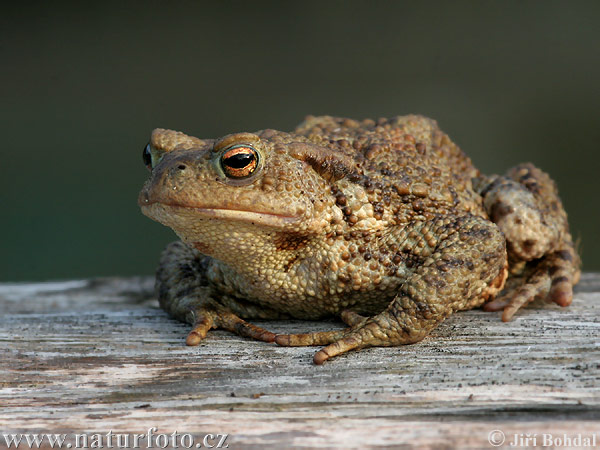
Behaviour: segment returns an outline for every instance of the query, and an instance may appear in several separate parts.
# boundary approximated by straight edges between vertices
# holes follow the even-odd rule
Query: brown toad
[[[186,344],[197,345],[211,328],[222,328],[244,336],[288,346],[327,345],[313,357],[317,364],[346,351],[373,346],[390,346],[418,342],[453,312],[483,305],[486,310],[502,310],[505,322],[521,307],[539,296],[566,307],[572,301],[572,287],[579,279],[579,259],[572,242],[565,213],[551,178],[531,164],[518,165],[503,176],[483,176],[433,120],[418,116],[359,121],[325,116],[309,117],[292,134],[273,130],[232,134],[218,140],[194,138],[175,131],[156,129],[144,151],[144,161],[152,173],[138,199],[144,214],[172,228],[183,241],[170,244],[162,254],[157,275],[157,287],[161,306],[175,317],[194,325]],[[277,335],[247,322],[243,319],[318,318],[339,317],[349,326],[344,330],[293,335]]]

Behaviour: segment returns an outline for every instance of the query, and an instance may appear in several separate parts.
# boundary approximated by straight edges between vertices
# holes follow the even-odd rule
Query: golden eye
[[[244,178],[249,176],[257,169],[259,160],[259,154],[254,148],[246,144],[232,146],[226,149],[221,156],[220,163],[225,175],[231,178]]]

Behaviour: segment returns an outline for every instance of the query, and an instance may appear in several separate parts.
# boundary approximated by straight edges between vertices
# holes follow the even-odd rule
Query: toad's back
[[[481,197],[475,193],[471,180],[480,174],[469,159],[438,127],[435,121],[422,116],[410,115],[375,121],[369,119],[361,121],[331,117],[309,117],[297,127],[296,133],[305,136],[316,144],[335,149],[354,159],[356,171],[347,176],[348,180],[364,188],[377,211],[383,212],[388,206],[393,209],[398,223],[424,218],[428,219],[435,214],[446,214],[455,211],[467,212],[487,217],[481,205]]]

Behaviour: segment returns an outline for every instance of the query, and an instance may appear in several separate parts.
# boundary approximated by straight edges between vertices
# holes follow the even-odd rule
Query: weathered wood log
[[[404,347],[367,349],[338,357],[319,367],[312,364],[315,348],[287,348],[251,340],[214,330],[198,348],[183,345],[189,326],[175,321],[157,307],[151,278],[107,279],[30,284],[0,284],[0,446],[6,446],[5,435],[25,433],[66,433],[75,446],[74,433],[100,434],[106,448],[109,430],[113,432],[112,444],[117,446],[116,434],[143,434],[155,426],[154,434],[191,433],[200,444],[205,434],[226,434],[229,448],[275,446],[329,446],[350,447],[411,445],[423,447],[490,447],[489,438],[499,443],[504,432],[506,446],[517,436],[521,443],[542,445],[543,434],[562,439],[591,438],[600,446],[600,274],[584,274],[570,308],[537,303],[519,312],[511,323],[502,323],[497,315],[476,310],[455,314],[422,342]],[[333,329],[342,325],[335,322],[280,321],[256,323],[278,333]]]

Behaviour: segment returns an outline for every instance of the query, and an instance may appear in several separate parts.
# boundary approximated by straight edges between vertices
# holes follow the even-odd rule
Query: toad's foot
[[[579,280],[579,272],[577,262],[577,257],[572,247],[554,252],[546,256],[537,264],[529,263],[525,269],[525,275],[510,278],[504,290],[499,297],[484,305],[483,309],[487,311],[503,311],[501,320],[508,322],[519,309],[538,298],[542,298],[561,306],[565,307],[571,304],[573,296],[573,287]]]
[[[313,360],[315,364],[323,364],[327,359],[352,350],[374,346],[386,346],[411,343],[421,340],[423,336],[419,335],[411,339],[403,339],[402,342],[397,342],[394,328],[398,325],[382,322],[387,319],[395,320],[385,314],[381,314],[373,318],[367,318],[349,311],[344,311],[340,317],[351,327],[345,329],[301,334],[277,335],[275,339],[276,343],[283,346],[306,346],[327,345],[315,354]]]
[[[241,317],[250,317],[262,319],[276,319],[285,318],[284,314],[272,310],[267,307],[255,305],[224,294],[216,294],[210,287],[205,275],[210,264],[210,258],[187,246],[180,242],[175,242],[168,245],[161,257],[160,267],[157,273],[156,286],[161,307],[179,320],[192,324],[193,328],[186,340],[187,345],[197,345],[206,335],[209,330],[217,328],[224,329],[242,336],[268,342],[275,341],[275,334],[244,321]]]
[[[188,335],[186,339],[186,345],[191,346],[198,345],[205,337],[208,331],[215,328],[225,329],[241,336],[272,343],[275,339],[275,334],[245,321],[221,305],[213,301],[209,300],[207,301],[191,301],[189,307],[189,313],[186,321],[193,323],[193,328]]]

